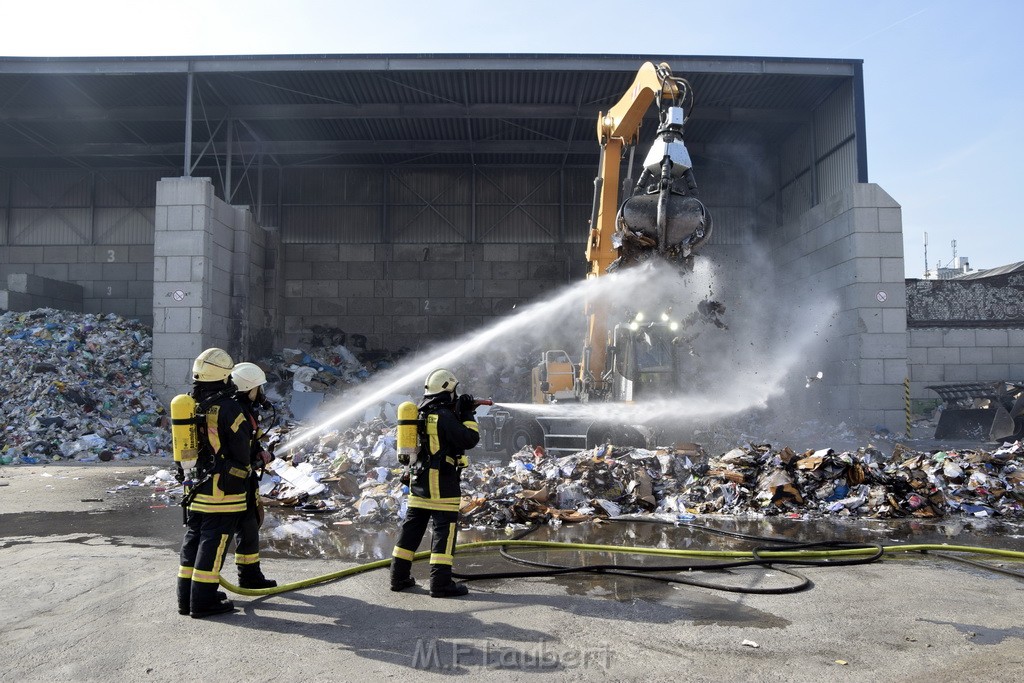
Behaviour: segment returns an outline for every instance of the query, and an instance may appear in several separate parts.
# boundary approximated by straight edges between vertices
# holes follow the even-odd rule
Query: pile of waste
[[[49,309],[26,312],[8,312],[0,315],[0,370],[5,382],[4,410],[0,412],[0,464],[24,463],[29,464],[69,459],[82,462],[98,460],[122,460],[141,455],[170,453],[169,424],[160,400],[151,391],[148,376],[151,366],[152,338],[148,329],[136,320],[126,320],[114,314],[104,315],[75,313]]]
[[[766,444],[749,444],[709,458],[697,445],[652,450],[606,446],[556,458],[538,450],[523,449],[508,462],[475,460],[463,473],[463,521],[469,525],[499,527],[510,524],[574,522],[630,514],[652,514],[684,519],[697,514],[817,516],[846,515],[877,517],[938,517],[953,513],[981,516],[1024,516],[1024,446],[1017,442],[994,451],[971,450],[925,453],[896,448],[889,458],[871,446],[852,451],[776,449]],[[403,469],[397,462],[394,430],[387,419],[374,419],[347,430],[326,432],[297,448],[265,478],[260,491],[267,503],[313,513],[334,513],[338,518],[364,522],[390,522],[404,518],[407,487],[402,484]]]

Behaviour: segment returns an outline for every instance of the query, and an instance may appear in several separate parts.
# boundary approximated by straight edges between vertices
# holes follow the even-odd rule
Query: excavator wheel
[[[587,434],[587,448],[592,448],[604,444],[610,444],[614,446],[642,448],[647,446],[647,439],[635,428],[623,425],[599,425],[591,426]]]
[[[544,442],[543,432],[536,422],[529,423],[527,422],[516,421],[511,426],[509,437],[506,441],[506,451],[510,456],[518,452],[528,446],[543,446]]]

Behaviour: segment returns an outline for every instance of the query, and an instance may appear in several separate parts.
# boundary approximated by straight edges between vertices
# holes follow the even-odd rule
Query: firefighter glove
[[[475,414],[476,406],[474,396],[467,394],[463,394],[458,397],[456,401],[455,410],[457,417],[463,422],[475,419]]]

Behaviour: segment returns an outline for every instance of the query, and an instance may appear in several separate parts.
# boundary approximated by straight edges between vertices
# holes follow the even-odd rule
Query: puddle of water
[[[82,535],[107,537],[119,544],[137,547],[174,547],[180,544],[183,533],[180,508],[171,508],[136,510],[123,509],[85,512],[41,512],[6,514],[0,515],[0,548],[28,541],[7,541],[3,539],[14,537],[44,538],[49,536]],[[132,539],[128,543],[123,539]]]
[[[1009,638],[1024,639],[1024,627],[1014,627],[1003,629],[992,628],[975,624],[968,624],[955,622],[939,621],[928,619],[917,619],[920,621],[934,624],[951,626],[970,640],[971,643],[982,645],[996,645]]]
[[[1024,522],[967,518],[949,518],[935,521],[850,519],[840,520],[742,519],[722,517],[699,520],[701,524],[729,532],[806,542],[826,540],[891,543],[944,543],[993,547],[1024,551]],[[171,506],[164,508],[131,508],[93,512],[25,513],[0,515],[0,548],[32,541],[15,537],[38,538],[61,535],[110,538],[114,544],[178,549],[182,538],[181,508]],[[261,555],[265,557],[313,558],[361,563],[390,558],[398,526],[351,524],[328,515],[293,515],[271,508],[262,532]],[[605,545],[720,550],[746,549],[767,543],[714,534],[695,527],[629,522],[540,527],[528,539]],[[530,580],[550,582],[562,587],[567,595],[604,598],[627,603],[642,601],[673,606],[709,623],[723,623],[734,619],[776,628],[773,614],[736,614],[733,600],[719,612],[708,612],[708,603],[693,604],[675,584],[641,580],[623,576],[578,574]],[[701,562],[656,557],[544,549],[516,548],[511,553],[530,560],[560,565],[623,564],[651,566]],[[792,578],[757,567],[719,574],[697,573],[694,578],[729,585],[791,585]],[[530,568],[506,560],[493,551],[461,554],[456,570],[466,573],[515,572]],[[508,539],[511,535],[500,529],[467,529],[459,532],[459,542]],[[500,579],[475,582],[484,591],[508,581]]]

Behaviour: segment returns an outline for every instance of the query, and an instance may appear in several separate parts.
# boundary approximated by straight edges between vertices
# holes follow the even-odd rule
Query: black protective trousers
[[[406,518],[401,529],[394,556],[411,561],[411,557],[416,551],[425,533],[428,523],[433,522],[433,528],[430,564],[452,566],[452,558],[457,539],[457,524],[459,515],[459,511],[442,511],[419,508],[408,508]]]
[[[260,523],[257,498],[258,494],[258,481],[254,478],[250,481],[247,496],[247,507],[245,512],[240,513],[235,535],[235,562],[240,572],[245,565],[256,565],[260,562],[259,553],[260,536],[259,538]]]
[[[189,610],[204,609],[218,602],[216,595],[220,573],[226,553],[239,521],[243,513],[208,513],[189,511],[180,556],[177,591],[179,610]]]

